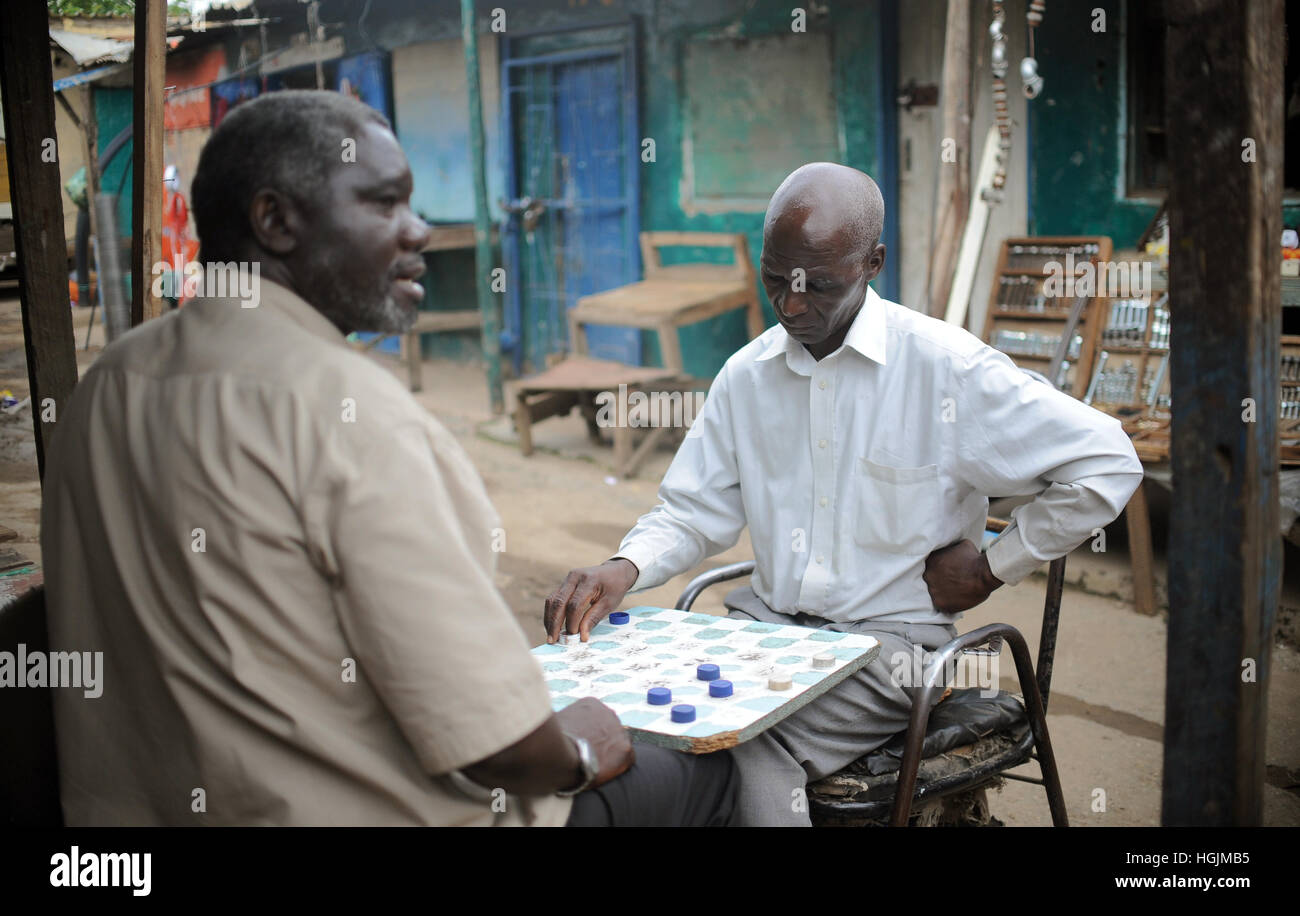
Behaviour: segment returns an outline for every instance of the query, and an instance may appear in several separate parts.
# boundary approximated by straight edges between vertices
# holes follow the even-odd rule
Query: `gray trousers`
[[[873,636],[881,645],[878,657],[848,679],[762,734],[732,749],[740,780],[733,823],[739,826],[810,826],[805,785],[830,775],[907,728],[914,688],[895,683],[896,653],[912,660],[916,644],[926,651],[938,648],[958,635],[954,625],[859,622],[844,625],[801,614],[794,617],[773,611],[747,586],[730,592],[725,599],[728,616],[778,624],[805,626]]]

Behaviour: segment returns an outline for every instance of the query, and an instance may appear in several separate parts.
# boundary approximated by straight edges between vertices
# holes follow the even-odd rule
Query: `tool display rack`
[[[1169,460],[1170,434],[1170,380],[1169,353],[1170,315],[1167,274],[1154,264],[1152,289],[1143,297],[1104,301],[1098,344],[1084,401],[1120,420],[1132,439],[1139,458],[1149,464]],[[1280,464],[1300,466],[1300,335],[1282,336],[1280,343],[1278,435]],[[1146,256],[1126,252],[1120,259],[1141,260]]]
[[[1284,335],[1281,339],[1281,358],[1279,370],[1281,398],[1278,424],[1280,457],[1281,463],[1285,465],[1300,465],[1300,335]]]
[[[1151,264],[1151,286],[1128,297],[1113,297],[1099,301],[1098,345],[1088,371],[1089,383],[1083,398],[1086,403],[1119,419],[1132,439],[1139,456],[1143,461],[1156,462],[1167,459],[1169,446],[1170,388],[1169,340],[1171,327],[1167,272],[1153,256],[1128,251],[1116,255],[1117,260],[1137,267],[1146,261]]]
[[[1085,262],[1092,262],[1094,271],[1112,256],[1112,240],[1104,236],[1058,236],[1050,237],[1011,237],[1002,241],[988,305],[983,340],[1009,356],[1016,365],[1047,375],[1075,302],[1074,295],[1046,296],[1044,286],[1051,275],[1047,265],[1057,261],[1064,268],[1068,254],[1073,254],[1076,280]],[[1099,334],[1099,298],[1094,296],[1086,303],[1074,332],[1074,337],[1057,378],[1048,380],[1064,391],[1081,399],[1086,392]]]

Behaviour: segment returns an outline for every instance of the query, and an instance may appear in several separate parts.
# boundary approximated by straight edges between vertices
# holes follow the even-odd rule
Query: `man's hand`
[[[594,753],[599,767],[598,775],[589,788],[593,788],[608,782],[626,772],[634,762],[635,755],[632,743],[614,711],[593,697],[586,697],[578,700],[558,712],[556,716],[565,732],[586,739]]]
[[[632,562],[623,558],[615,558],[597,566],[572,570],[561,585],[545,601],[544,621],[548,643],[555,643],[563,632],[581,634],[583,642],[587,640],[591,629],[618,606],[639,575],[637,568]]]
[[[927,558],[923,579],[936,609],[943,613],[953,614],[966,610],[983,602],[991,592],[1003,584],[992,573],[985,555],[968,538],[934,551]]]

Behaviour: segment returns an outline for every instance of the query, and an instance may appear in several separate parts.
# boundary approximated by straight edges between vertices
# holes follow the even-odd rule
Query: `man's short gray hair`
[[[264,188],[280,191],[311,213],[333,170],[343,163],[344,139],[355,140],[368,122],[392,129],[383,114],[354,98],[329,90],[288,90],[269,93],[237,106],[222,120],[203,148],[191,187],[191,204],[205,260],[233,260],[251,234],[249,211],[255,193]]]

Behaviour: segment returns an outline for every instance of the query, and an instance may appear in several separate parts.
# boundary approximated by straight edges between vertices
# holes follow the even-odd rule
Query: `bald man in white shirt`
[[[728,359],[660,486],[661,503],[636,522],[613,558],[598,566],[573,570],[546,602],[545,621],[550,639],[565,631],[586,634],[630,592],[653,588],[733,545],[748,525],[757,564],[749,586],[726,597],[730,616],[868,634],[882,643],[876,661],[791,717],[732,752],[742,773],[738,820],[748,825],[809,824],[800,789],[872,750],[906,727],[913,693],[893,675],[893,660],[938,647],[957,635],[954,621],[1004,583],[1017,584],[1043,563],[1065,554],[1119,515],[1143,475],[1133,448],[1118,422],[1018,370],[1009,359],[964,330],[882,299],[868,286],[884,266],[883,201],[874,181],[856,169],[816,162],[792,172],[771,198],[764,229],[761,276],[779,322]],[[990,496],[1034,496],[1013,512],[1013,522],[984,552],[979,548]]]

